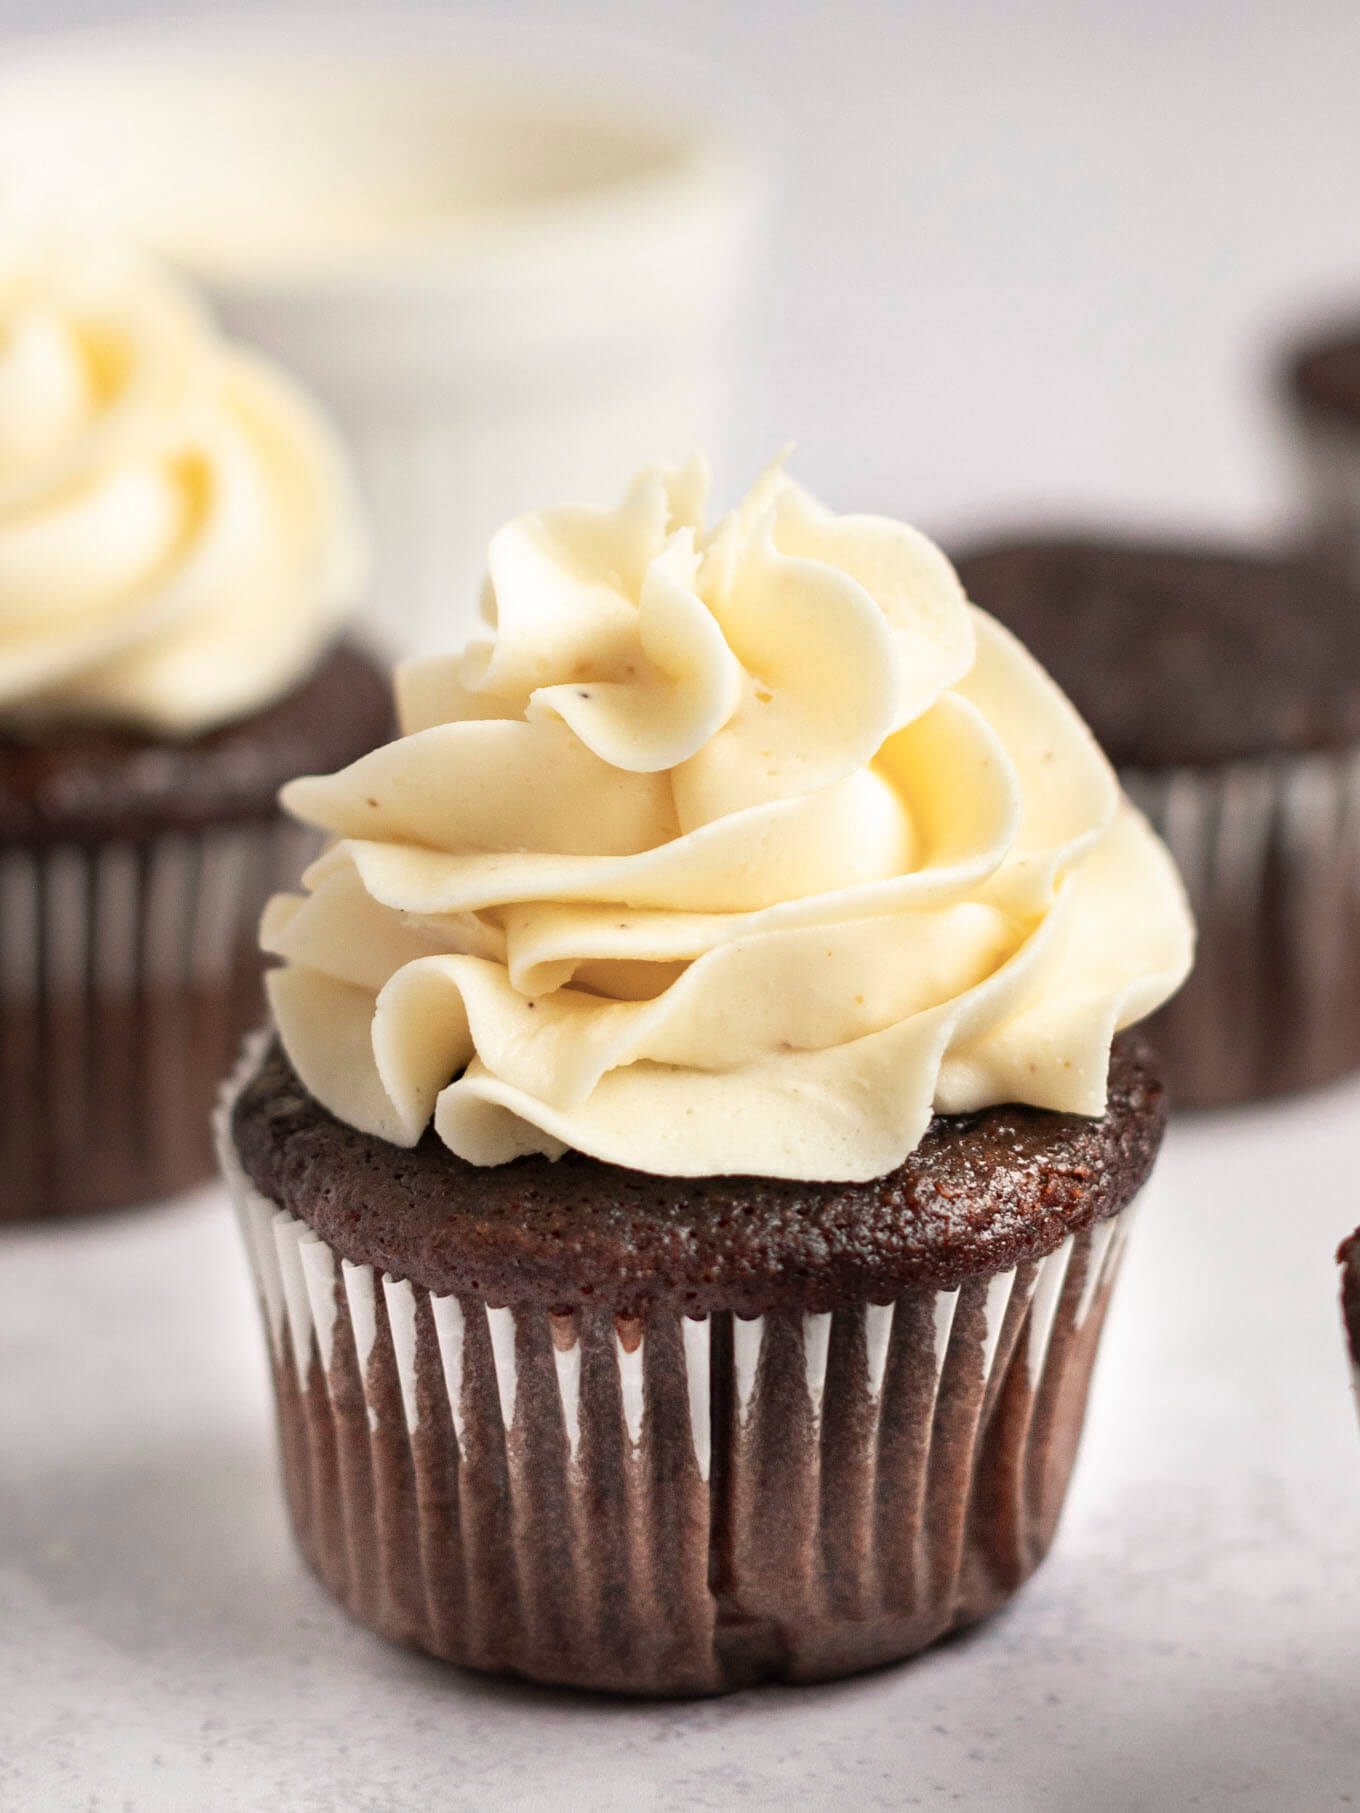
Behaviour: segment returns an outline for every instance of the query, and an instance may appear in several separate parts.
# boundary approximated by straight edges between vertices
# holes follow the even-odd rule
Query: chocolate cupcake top
[[[1147,1178],[1164,1128],[1165,1100],[1158,1065],[1140,1035],[1128,1032],[1113,1041],[1107,1113],[1099,1120],[1012,1105],[932,1119],[915,1151],[888,1175],[863,1183],[814,1183],[758,1177],[666,1178],[613,1166],[571,1151],[556,1161],[533,1154],[493,1168],[470,1165],[428,1133],[408,1152],[346,1125],[315,1102],[275,1043],[238,1096],[232,1119],[233,1143],[248,1177],[262,1196],[299,1216],[348,1260],[415,1281],[438,1295],[457,1293],[565,1310],[593,1304],[627,1316],[665,1305],[697,1316],[721,1309],[756,1315],[781,1306],[817,1312],[857,1301],[891,1301],[909,1286],[950,1290],[972,1275],[1000,1272],[1053,1251],[1066,1236],[1124,1208]]]
[[[1360,322],[1354,321],[1334,328],[1303,346],[1286,367],[1286,385],[1296,405],[1329,419],[1338,426],[1353,431],[1360,427]]]
[[[192,298],[166,273],[107,246],[0,231],[0,723],[9,734],[46,735],[55,727],[105,725],[173,738],[191,736],[263,708],[306,678],[357,599],[365,561],[349,464],[333,432],[311,400],[281,370],[223,340]]]
[[[572,1149],[627,1169],[668,1176],[864,1180],[890,1174],[923,1138],[932,1117],[1014,1100],[1065,1113],[1103,1113],[1112,1035],[1158,1006],[1186,973],[1193,933],[1175,870],[1066,699],[1007,632],[968,604],[946,560],[903,524],[827,513],[774,465],[736,512],[705,530],[706,470],[697,459],[679,471],[645,471],[616,510],[568,508],[528,515],[492,542],[483,638],[460,657],[415,663],[398,678],[404,737],[338,775],[294,782],[284,804],[337,840],[306,878],[308,895],[279,897],[265,917],[264,946],[285,961],[268,979],[282,1042],[308,1090],[349,1126],[410,1149],[429,1126],[455,1154],[480,1166]]]
[[[385,673],[359,648],[343,642],[321,659],[315,671],[281,701],[194,738],[169,739],[114,727],[75,727],[56,737],[34,740],[0,735],[0,844],[25,847],[122,839],[133,843],[171,831],[193,831],[235,820],[276,816],[278,789],[303,766],[325,759],[340,764],[383,742],[392,729],[390,695]]]
[[[1237,549],[1205,549],[1110,538],[1076,536],[1009,540],[963,552],[956,566],[969,597],[1012,629],[1069,695],[1113,761],[1121,768],[1154,770],[1346,747],[1360,741],[1360,592],[1338,575],[1297,559]]]

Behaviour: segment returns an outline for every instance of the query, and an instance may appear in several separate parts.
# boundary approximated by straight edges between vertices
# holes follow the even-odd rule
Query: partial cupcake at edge
[[[1205,1107],[1256,1100],[1309,1088],[1360,1068],[1360,637],[1360,593],[1344,574],[1298,551],[1109,534],[1040,532],[975,543],[956,556],[969,595],[1013,629],[1070,695],[1115,763],[1124,786],[1166,840],[1181,870],[1200,929],[1200,955],[1188,984],[1158,1015],[1149,1030],[1165,1060],[1176,1106]]]
[[[210,1115],[215,1092],[242,1034],[262,1012],[255,929],[262,904],[318,847],[276,809],[277,787],[301,767],[347,763],[390,734],[390,704],[381,671],[342,634],[364,580],[364,546],[349,466],[324,416],[282,371],[223,339],[197,303],[170,275],[123,250],[64,233],[0,228],[0,1220],[112,1208],[175,1192],[212,1174]]]
[[[617,509],[547,509],[510,523],[491,542],[482,634],[465,651],[398,670],[399,739],[336,774],[293,782],[285,805],[332,840],[298,892],[273,899],[262,921],[275,1029],[252,1040],[220,1110],[222,1154],[260,1288],[293,1522],[306,1559],[357,1619],[388,1636],[471,1667],[629,1694],[709,1693],[768,1679],[821,1680],[905,1656],[1004,1603],[1048,1549],[1074,1459],[1097,1342],[1127,1231],[1163,1135],[1161,1066],[1136,1026],[1177,988],[1190,966],[1193,929],[1176,870],[1068,701],[1007,630],[971,605],[939,550],[901,523],[825,511],[774,465],[738,509],[707,528],[707,475],[699,460],[642,474]]]
[[[1337,1261],[1341,1268],[1341,1306],[1353,1381],[1357,1395],[1360,1401],[1360,1228],[1342,1244],[1337,1255]]]

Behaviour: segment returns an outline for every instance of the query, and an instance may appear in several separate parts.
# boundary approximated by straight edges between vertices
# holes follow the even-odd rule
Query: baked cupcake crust
[[[195,738],[176,741],[117,729],[64,727],[43,738],[22,739],[0,733],[0,843],[32,848],[63,842],[136,841],[170,831],[195,831],[227,821],[275,816],[278,789],[300,772],[329,772],[388,739],[392,726],[390,687],[381,666],[352,642],[337,644],[307,681],[268,707]]]
[[[963,552],[955,564],[970,598],[1014,630],[1071,699],[1117,767],[1154,771],[1177,766],[1202,767],[1261,756],[1343,748],[1360,741],[1360,592],[1340,575],[1301,559],[1234,549],[1082,537],[1002,541]]]
[[[475,1294],[494,1302],[566,1310],[598,1306],[632,1316],[663,1306],[696,1316],[726,1309],[752,1316],[778,1307],[820,1312],[859,1301],[888,1302],[913,1286],[944,1290],[1049,1254],[1068,1236],[1126,1207],[1150,1172],[1165,1125],[1166,1103],[1159,1065],[1136,1030],[1114,1040],[1107,1112],[1099,1121],[1012,1104],[934,1120],[917,1150],[897,1170],[864,1184],[820,1183],[750,1177],[674,1178],[623,1170],[573,1152],[556,1161],[533,1155],[496,1167],[475,1167],[456,1157],[429,1132],[414,1149],[402,1149],[339,1122],[308,1095],[275,1040],[235,1102],[231,1134],[244,1170],[259,1194],[299,1217],[344,1258],[422,1285],[436,1295]]]

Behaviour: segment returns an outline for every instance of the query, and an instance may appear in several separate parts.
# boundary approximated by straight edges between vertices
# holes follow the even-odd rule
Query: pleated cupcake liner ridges
[[[314,836],[279,818],[261,818],[195,832],[166,833],[147,840],[0,847],[0,1219],[94,1211],[163,1196],[205,1180],[215,1168],[210,1118],[218,1091],[244,1036],[263,1013],[256,925],[268,894],[293,881],[314,848]]]
[[[284,1476],[298,1541],[313,1570],[358,1620],[388,1637],[476,1669],[629,1694],[706,1695],[769,1679],[815,1682],[903,1657],[996,1609],[1032,1573],[1053,1538],[1079,1439],[1092,1364],[1133,1207],[1068,1237],[1049,1257],[944,1292],[924,1288],[819,1314],[779,1310],[747,1320],[726,1312],[695,1319],[664,1307],[637,1318],[443,1295],[350,1261],[248,1184],[230,1140],[230,1103],[254,1065],[250,1055],[218,1114],[221,1152],[259,1290],[276,1391]]]
[[[1184,880],[1199,932],[1195,966],[1183,988],[1148,1023],[1148,1033],[1165,1061],[1176,1106],[1204,1107],[1306,1089],[1360,1068],[1360,748],[1236,762],[1206,769],[1174,768],[1163,774],[1123,772],[1124,785],[1169,847]]]

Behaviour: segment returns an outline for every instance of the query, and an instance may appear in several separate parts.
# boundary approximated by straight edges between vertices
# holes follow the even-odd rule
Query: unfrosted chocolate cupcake
[[[211,1102],[241,1036],[261,1013],[256,927],[262,904],[316,846],[277,811],[277,786],[300,766],[350,761],[383,740],[391,723],[384,679],[366,655],[335,642],[362,578],[362,551],[347,466],[327,426],[283,374],[226,344],[172,280],[128,256],[81,242],[0,238],[0,763],[0,1219],[107,1208],[167,1194],[211,1175]]]
[[[969,605],[939,552],[901,525],[830,516],[774,469],[736,513],[706,532],[702,468],[644,474],[617,511],[545,511],[506,527],[492,544],[486,643],[398,676],[403,737],[337,775],[294,782],[284,803],[336,841],[262,924],[278,1040],[252,1045],[220,1117],[223,1166],[240,1208],[270,1342],[291,1507],[304,1554],[343,1603],[372,1628],[469,1666],[633,1694],[715,1692],[766,1679],[819,1680],[903,1656],[994,1609],[1028,1576],[1050,1543],[1078,1440],[1092,1361],[1125,1229],[1162,1137],[1162,1087],[1153,1059],[1127,1027],[1157,1006],[1186,973],[1193,933],[1173,867],[1069,705],[1015,641]]]
[[[1339,574],[1291,557],[1229,547],[1209,549],[1092,536],[1005,541],[963,553],[957,568],[971,598],[1010,626],[1069,693],[1177,860],[1201,931],[1194,974],[1151,1025],[1176,1103],[1199,1107],[1254,1099],[1316,1085],[1360,1066],[1360,594]]]
[[[1293,433],[1306,533],[1317,557],[1360,582],[1360,319],[1350,319],[1317,333],[1296,350],[1285,367],[1282,387]]]

